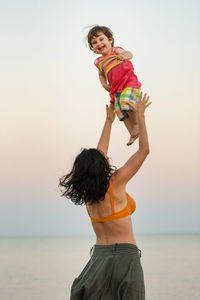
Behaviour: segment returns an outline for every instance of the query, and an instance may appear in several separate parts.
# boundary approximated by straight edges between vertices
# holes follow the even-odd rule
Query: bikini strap
[[[111,180],[109,181],[110,195],[110,199],[112,211],[113,214],[115,212],[114,207],[114,203],[113,192],[112,187]]]

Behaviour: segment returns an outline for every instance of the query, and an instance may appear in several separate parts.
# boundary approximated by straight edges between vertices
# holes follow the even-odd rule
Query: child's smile
[[[93,49],[95,53],[101,54],[103,56],[109,55],[111,51],[112,47],[112,40],[109,40],[107,36],[101,32],[98,33],[100,34],[96,37],[93,37],[91,42],[92,42]]]

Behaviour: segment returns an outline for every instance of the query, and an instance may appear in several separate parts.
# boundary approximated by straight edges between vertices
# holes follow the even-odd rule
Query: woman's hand
[[[110,106],[106,105],[106,119],[112,122],[114,121],[115,117],[114,105],[112,104],[108,105]]]
[[[152,103],[150,102],[149,101],[149,96],[147,96],[146,92],[143,97],[143,93],[141,91],[139,98],[139,99],[134,108],[135,109],[137,113],[144,113],[145,109]]]

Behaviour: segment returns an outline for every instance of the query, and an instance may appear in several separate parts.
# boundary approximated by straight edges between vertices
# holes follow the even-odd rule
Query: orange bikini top
[[[132,214],[135,210],[136,208],[136,204],[134,199],[127,193],[126,194],[127,202],[126,207],[121,210],[117,212],[115,212],[114,205],[114,201],[112,188],[111,181],[109,181],[110,194],[110,198],[111,204],[112,214],[106,217],[102,218],[92,218],[90,214],[88,208],[86,203],[86,205],[87,211],[92,223],[100,222],[104,222],[116,219],[124,218],[125,217]]]

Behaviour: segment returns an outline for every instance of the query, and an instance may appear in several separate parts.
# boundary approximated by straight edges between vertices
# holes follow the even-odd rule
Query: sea
[[[94,236],[72,236],[68,237],[40,237],[0,238],[0,300],[70,300],[70,288],[74,279],[80,272],[90,257],[89,251],[95,242]],[[200,299],[200,234],[145,234],[136,236],[138,247],[142,252],[141,260],[144,272],[146,292],[146,300],[196,300]]]

